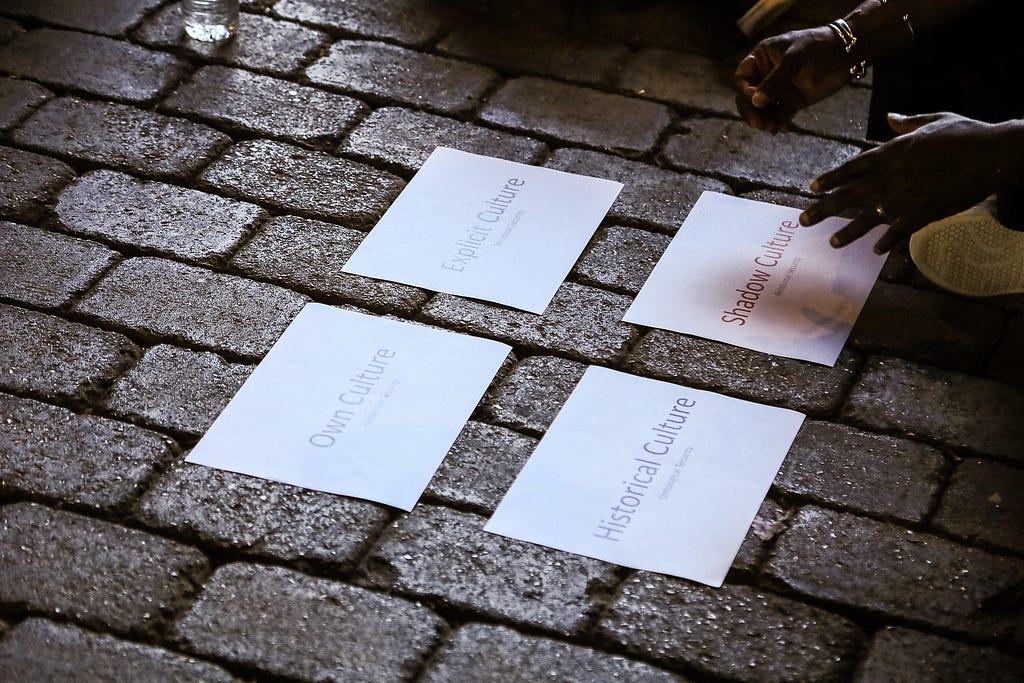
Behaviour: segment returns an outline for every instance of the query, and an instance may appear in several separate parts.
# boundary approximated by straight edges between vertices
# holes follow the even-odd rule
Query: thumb
[[[757,90],[752,97],[751,101],[754,106],[761,108],[772,104],[778,101],[787,85],[791,80],[791,75],[795,68],[792,62],[784,60],[765,76],[758,86]]]
[[[889,113],[887,117],[888,124],[893,131],[900,135],[912,132],[922,127],[939,119],[943,115],[939,113],[932,113],[910,116],[906,116],[896,113]]]

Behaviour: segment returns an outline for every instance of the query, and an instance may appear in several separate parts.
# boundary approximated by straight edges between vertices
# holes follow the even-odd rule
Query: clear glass
[[[239,17],[239,0],[184,0],[182,4],[185,31],[190,38],[206,42],[215,42],[230,38],[235,32]]]

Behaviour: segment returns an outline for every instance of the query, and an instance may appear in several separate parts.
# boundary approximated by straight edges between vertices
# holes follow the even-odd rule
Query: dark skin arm
[[[826,26],[794,31],[761,40],[738,65],[732,77],[738,111],[751,126],[774,134],[785,129],[796,112],[834,93],[851,80],[850,68],[862,60],[877,60],[910,47],[917,34],[925,34],[937,27],[953,20],[986,0],[886,0],[866,0],[844,17],[858,41],[848,54],[835,32]],[[902,18],[909,15],[909,23]]]
[[[845,86],[850,80],[850,61],[837,43],[837,37],[829,27],[818,27],[785,33],[762,41],[737,65],[733,78],[737,109],[746,122],[755,128],[774,134],[787,129],[796,112],[821,100]]]
[[[899,137],[857,157],[812,181],[811,190],[823,195],[800,216],[803,225],[813,225],[830,215],[855,214],[854,219],[831,238],[834,247],[843,247],[885,221],[890,227],[874,247],[882,254],[928,223],[969,208],[996,191],[1024,185],[1024,123],[1015,121],[992,125],[946,113],[914,117],[891,116],[890,125]],[[738,66],[733,79],[739,113],[753,126],[773,134],[786,129],[796,111],[829,96],[851,80],[850,67],[863,59],[876,59],[905,48],[913,35],[902,15],[910,13],[914,33],[925,33],[976,5],[983,0],[867,0],[845,17],[858,41],[851,52],[845,52],[842,40],[827,26],[791,32],[761,41]]]
[[[885,253],[916,231],[936,220],[966,210],[997,191],[1024,185],[1024,120],[1014,120],[992,125],[948,112],[907,117],[890,115],[889,123],[898,136],[889,142],[858,156],[813,180],[810,187],[815,193],[826,193],[800,215],[802,225],[814,225],[829,216],[847,213],[858,207],[865,207],[847,225],[832,236],[831,245],[840,248],[859,238],[884,221],[875,207],[879,206],[892,216],[888,229],[875,245],[876,253]]]

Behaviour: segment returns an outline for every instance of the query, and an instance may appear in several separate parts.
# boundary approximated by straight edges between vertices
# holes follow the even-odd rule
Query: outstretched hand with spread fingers
[[[832,30],[826,26],[789,32],[760,41],[738,65],[732,77],[738,111],[747,123],[756,128],[774,134],[787,129],[796,112],[834,93],[851,80],[849,61]]]
[[[800,215],[802,225],[814,225],[829,216],[856,213],[851,221],[831,237],[832,247],[842,247],[865,235],[877,225],[887,224],[888,228],[874,246],[875,253],[886,253],[916,231],[937,220],[965,210],[979,203],[999,188],[998,170],[986,161],[999,156],[993,146],[998,144],[997,126],[950,113],[936,113],[906,117],[896,114],[889,114],[888,124],[899,135],[888,142],[866,152],[823,174],[811,182],[810,190],[823,195]]]

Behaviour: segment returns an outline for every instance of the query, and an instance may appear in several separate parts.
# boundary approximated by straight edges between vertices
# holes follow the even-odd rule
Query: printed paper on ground
[[[803,420],[803,414],[592,366],[585,374],[484,529],[491,532],[619,564],[720,586]]]
[[[343,267],[343,271],[497,303],[531,312],[542,313],[621,190],[620,183],[438,147]]]
[[[799,210],[705,191],[695,205],[624,317],[626,322],[696,335],[776,355],[834,365],[886,258],[871,251],[878,234],[867,236],[842,249],[834,249],[828,244],[829,236],[848,221],[833,217],[813,227],[801,227],[798,222]]]
[[[194,449],[187,461],[322,491],[357,497],[411,510],[511,349],[497,342],[317,304],[306,305]]]

